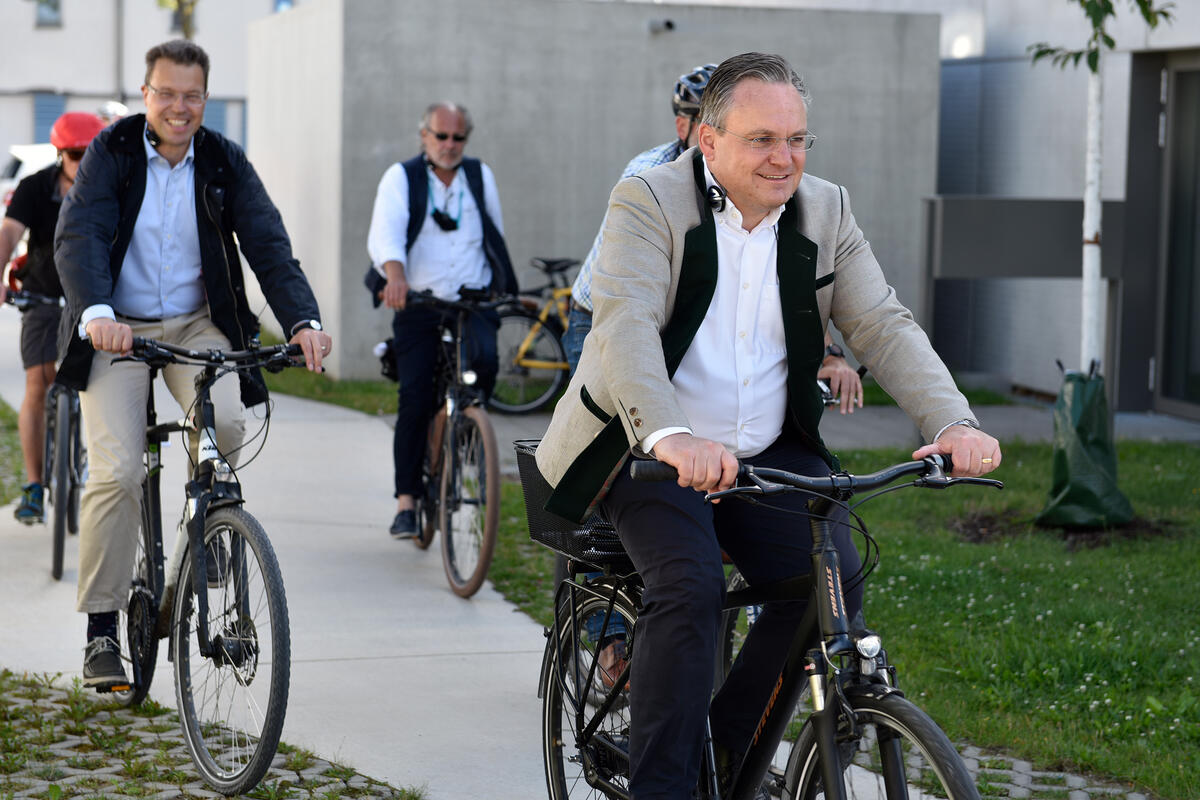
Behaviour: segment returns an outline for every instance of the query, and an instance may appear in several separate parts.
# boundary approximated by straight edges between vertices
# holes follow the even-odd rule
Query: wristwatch
[[[832,343],[825,348],[825,357],[834,356],[834,357],[845,358],[844,350],[836,343]]]
[[[309,320],[303,320],[297,323],[292,327],[291,332],[293,336],[299,331],[305,329],[311,329],[317,331],[322,331],[323,327],[319,320],[311,319]]]

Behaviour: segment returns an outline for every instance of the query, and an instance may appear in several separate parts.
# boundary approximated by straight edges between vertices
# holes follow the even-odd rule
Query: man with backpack
[[[390,166],[379,183],[367,241],[374,272],[368,274],[368,287],[394,312],[392,345],[399,384],[398,414],[394,437],[395,493],[398,510],[389,530],[394,539],[414,538],[417,534],[415,504],[421,489],[421,459],[434,399],[431,392],[443,313],[428,306],[406,307],[407,293],[429,291],[442,300],[457,300],[461,286],[490,287],[495,294],[515,294],[517,285],[503,236],[503,224],[497,188],[491,169],[479,160],[462,156],[473,125],[468,110],[455,103],[437,103],[425,109],[419,130],[422,152],[416,158]],[[492,392],[498,370],[496,335],[499,319],[493,310],[472,315],[465,333],[468,365],[475,371],[485,398]]]

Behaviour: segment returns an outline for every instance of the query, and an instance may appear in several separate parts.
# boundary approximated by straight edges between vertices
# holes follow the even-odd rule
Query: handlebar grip
[[[949,474],[955,469],[950,454],[935,454],[928,457],[939,462],[944,473]]]
[[[630,475],[634,480],[643,481],[678,481],[678,472],[673,466],[656,460],[637,459],[632,461],[630,468]]]

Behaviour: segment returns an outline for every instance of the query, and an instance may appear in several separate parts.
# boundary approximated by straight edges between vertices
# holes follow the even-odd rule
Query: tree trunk
[[[1102,116],[1102,79],[1103,59],[1102,55],[1095,71],[1089,72],[1088,87],[1085,187],[1083,221],[1081,331],[1081,371],[1087,373],[1093,361],[1102,364],[1105,348],[1106,306],[1106,294],[1101,271],[1101,181],[1102,163],[1101,140]]]

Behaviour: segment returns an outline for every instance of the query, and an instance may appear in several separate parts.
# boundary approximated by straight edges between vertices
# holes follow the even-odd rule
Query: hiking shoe
[[[417,531],[415,510],[409,509],[397,513],[389,529],[390,535],[396,539],[409,539],[417,537]]]
[[[122,665],[118,642],[109,636],[100,636],[89,641],[85,649],[83,672],[83,686],[94,688],[100,691],[109,691],[119,687],[127,687],[129,683]]]
[[[206,548],[206,572],[207,584],[209,588],[218,588],[224,585],[227,579],[229,570],[229,555],[223,539],[218,536],[209,542]]]
[[[22,486],[22,493],[20,502],[14,511],[14,518],[18,521],[30,525],[44,522],[44,493],[43,486],[35,481]]]

